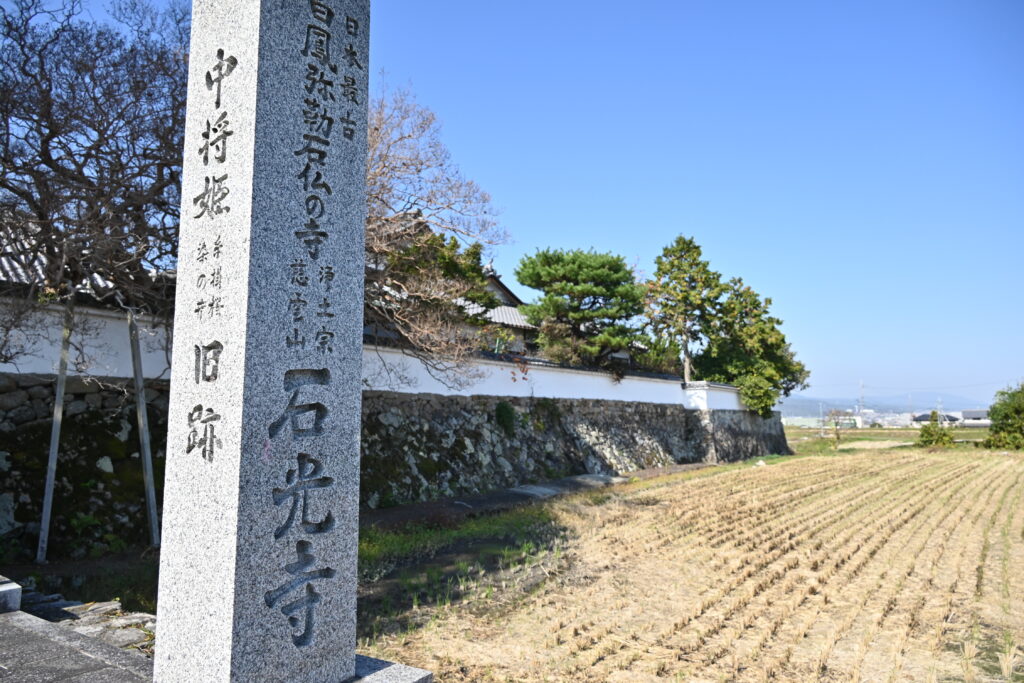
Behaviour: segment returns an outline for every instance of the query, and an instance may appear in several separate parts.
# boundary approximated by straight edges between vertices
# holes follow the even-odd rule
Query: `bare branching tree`
[[[385,91],[370,107],[367,180],[368,196],[368,218],[366,233],[367,267],[365,320],[374,335],[422,361],[432,376],[450,386],[462,386],[476,378],[467,360],[480,349],[480,339],[473,327],[482,322],[480,314],[498,302],[487,290],[481,262],[483,245],[497,244],[505,239],[498,227],[489,195],[461,174],[440,138],[440,127],[433,112],[417,103],[407,91]]]
[[[13,0],[0,10],[0,207],[14,220],[5,222],[5,229],[18,232],[17,244],[31,245],[36,281],[18,291],[22,303],[5,318],[8,339],[23,338],[33,302],[65,300],[87,283],[94,295],[135,311],[142,307],[166,316],[172,303],[167,279],[159,276],[176,265],[187,70],[188,10],[176,3],[157,12],[143,0],[123,0],[116,8],[117,27],[81,21],[76,0],[51,11],[44,0]],[[402,90],[386,92],[371,104],[367,182],[368,190],[366,323],[378,338],[423,361],[435,377],[455,386],[469,379],[466,360],[480,344],[471,327],[494,299],[486,293],[481,246],[502,242],[489,195],[458,171],[440,137],[440,128],[434,114]]]
[[[153,274],[174,267],[177,241],[181,158],[187,74],[188,11],[175,4],[158,13],[141,2],[125,2],[115,9],[121,26],[106,26],[80,20],[78,1],[71,1],[54,10],[41,0],[15,0],[0,8],[0,202],[12,240],[32,253],[11,256],[32,259],[34,283],[21,294],[25,302],[38,297],[40,289],[63,300],[90,284],[102,295],[115,291],[130,305],[146,304],[167,311],[164,290],[155,287]]]
[[[176,4],[158,12],[143,0],[125,0],[113,10],[121,26],[105,26],[81,20],[79,0],[67,0],[54,10],[43,0],[13,0],[0,6],[0,208],[6,241],[4,259],[12,273],[7,282],[0,325],[0,347],[6,355],[25,352],[25,331],[31,328],[33,308],[55,299],[64,303],[63,329],[37,559],[45,562],[59,446],[64,393],[76,299],[86,293],[127,308],[133,343],[137,341],[135,314],[141,307],[164,317],[171,309],[161,272],[174,267],[178,233],[178,216],[187,73],[188,12]],[[143,440],[149,514],[157,543],[154,487],[149,471],[148,433]],[[144,405],[139,353],[133,353],[138,411],[143,425]]]
[[[463,176],[440,137],[441,127],[434,112],[416,102],[407,90],[385,90],[370,105],[367,175],[368,211],[370,221],[414,214],[436,233],[457,236],[465,242],[502,243],[506,235],[498,228],[490,196],[475,183]],[[383,227],[367,231],[381,234]]]

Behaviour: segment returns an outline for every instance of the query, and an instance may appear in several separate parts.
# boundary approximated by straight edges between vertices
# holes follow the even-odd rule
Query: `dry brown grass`
[[[403,634],[381,636],[362,651],[433,670],[440,681],[851,680],[1024,680],[1019,657],[1024,638],[1024,456],[960,452],[932,453],[903,449],[829,458],[804,458],[766,467],[748,467],[712,476],[655,480],[619,487],[606,499],[578,496],[549,504],[570,535],[562,554],[541,564],[546,580],[524,591],[515,570],[458,604],[435,607],[425,625]]]

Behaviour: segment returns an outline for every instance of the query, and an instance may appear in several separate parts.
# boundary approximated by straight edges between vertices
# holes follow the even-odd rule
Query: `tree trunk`
[[[146,406],[144,382],[137,321],[133,312],[128,310],[129,332],[134,380],[137,421],[139,434],[142,465],[144,478],[147,513],[150,529],[151,547],[160,547],[160,527],[156,503],[154,476],[152,463],[150,435]]]
[[[684,344],[683,347],[683,374],[684,384],[688,384],[691,382],[692,372],[692,365],[688,346]]]
[[[62,341],[55,396],[43,505],[36,559],[36,564],[44,564],[46,560],[54,488],[65,392],[70,339],[74,323],[74,292],[65,306]]]

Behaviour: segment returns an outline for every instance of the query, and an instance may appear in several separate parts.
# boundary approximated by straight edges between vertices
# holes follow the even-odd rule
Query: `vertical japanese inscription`
[[[206,119],[196,150],[206,170],[203,180],[203,190],[191,200],[197,212],[193,215],[198,227],[207,226],[209,235],[200,239],[193,255],[199,273],[195,276],[195,301],[192,311],[198,320],[212,321],[223,314],[225,303],[222,295],[224,280],[221,258],[224,250],[220,220],[232,211],[227,201],[230,195],[229,174],[219,168],[228,160],[228,141],[233,134],[228,111],[222,109],[222,97],[226,81],[239,65],[238,60],[220,48],[205,75],[206,90],[212,95],[213,111]],[[206,403],[198,403],[188,412],[185,450],[188,455],[197,451],[206,462],[213,462],[222,443],[217,433],[221,415],[215,406],[203,399]],[[195,357],[194,375],[196,386],[212,388],[220,374],[220,358],[224,348],[222,342],[194,343]]]
[[[355,44],[362,31],[358,20],[346,15],[342,23],[330,7],[320,0],[310,0],[309,22],[295,48],[302,67],[297,73],[301,80],[295,91],[301,117],[297,142],[293,152],[297,162],[296,179],[303,195],[304,218],[292,230],[297,243],[295,258],[289,265],[287,275],[289,297],[285,305],[292,324],[283,340],[285,348],[312,349],[321,354],[333,354],[336,331],[331,324],[335,303],[331,286],[336,264],[324,262],[322,248],[331,237],[327,227],[330,216],[330,202],[335,192],[327,178],[332,155],[356,153],[344,145],[355,138],[357,125],[351,106],[365,102],[365,94],[360,89],[365,60]],[[348,102],[348,108],[338,104]]]
[[[288,322],[288,331],[281,340],[281,349],[323,358],[334,354],[337,331],[334,327],[340,292],[332,286],[338,269],[328,255],[335,190],[331,184],[332,159],[360,153],[352,141],[356,139],[358,112],[353,108],[365,103],[362,72],[366,60],[357,47],[362,29],[357,18],[337,15],[325,1],[309,0],[309,20],[303,30],[295,35],[294,53],[297,65],[294,88],[297,133],[293,149],[295,190],[301,193],[304,216],[290,229],[295,239],[294,250],[282,264],[282,312]],[[266,606],[277,609],[288,619],[294,645],[301,648],[315,643],[316,611],[325,582],[335,578],[336,570],[316,560],[318,536],[334,530],[334,516],[327,508],[334,484],[328,455],[312,453],[311,444],[331,424],[329,409],[315,398],[330,390],[330,370],[311,368],[304,362],[284,372],[281,414],[266,428],[269,439],[288,439],[290,468],[278,475],[282,484],[268,492],[271,501],[283,517],[273,533],[274,540],[288,542],[288,556],[297,558],[281,568],[281,583],[264,594]],[[311,505],[318,505],[319,514],[312,518]]]
[[[296,561],[286,564],[282,569],[288,577],[278,586],[264,593],[266,607],[279,609],[293,629],[292,642],[297,647],[305,647],[314,643],[316,618],[315,608],[322,598],[315,586],[320,582],[335,578],[336,570],[327,566],[311,569],[318,563],[313,542],[318,535],[331,532],[335,525],[333,513],[328,509],[319,520],[310,520],[310,503],[315,494],[323,494],[321,502],[330,501],[329,490],[334,484],[334,479],[326,474],[322,456],[315,457],[303,451],[303,441],[322,434],[330,417],[330,411],[323,402],[316,400],[318,393],[329,390],[331,377],[329,369],[297,369],[284,372],[283,389],[288,398],[279,417],[268,426],[268,435],[271,439],[283,435],[290,436],[289,448],[295,449],[294,466],[286,471],[283,486],[271,489],[270,496],[274,506],[288,506],[287,516],[273,532],[274,540],[286,539],[290,548],[294,542]]]

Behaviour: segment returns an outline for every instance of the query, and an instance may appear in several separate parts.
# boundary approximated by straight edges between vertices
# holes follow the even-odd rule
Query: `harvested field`
[[[495,577],[481,572],[461,585],[461,600],[416,608],[422,616],[412,628],[362,641],[360,651],[433,670],[441,681],[848,680],[1024,680],[1024,665],[1010,671],[1016,646],[1024,644],[1024,455],[963,450],[938,453],[902,449],[846,455],[792,459],[765,467],[745,466],[717,474],[691,473],[636,483],[548,503],[549,509],[566,533],[556,546],[536,552]]]

